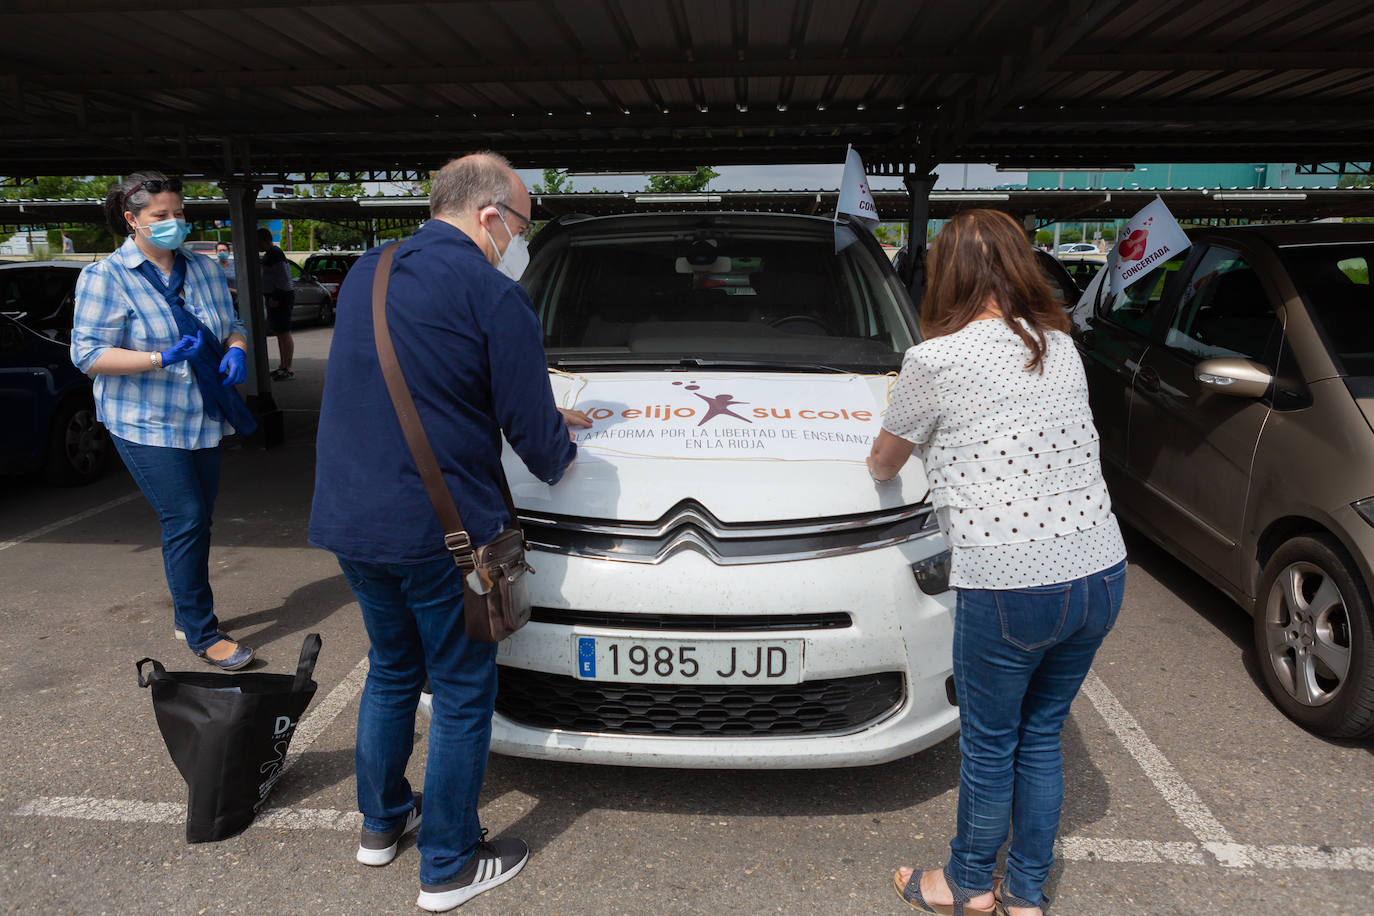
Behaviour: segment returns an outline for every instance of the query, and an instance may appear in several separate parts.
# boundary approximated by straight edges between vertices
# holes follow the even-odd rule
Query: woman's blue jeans
[[[462,574],[448,556],[421,565],[373,563],[338,558],[341,569],[359,601],[370,642],[369,671],[360,704],[355,751],[358,802],[366,830],[382,832],[400,826],[415,803],[405,771],[412,750],[417,704],[427,674],[434,695],[425,775],[423,817],[418,838],[421,884],[434,886],[452,882],[474,852],[481,833],[477,807],[487,762],[496,689],[496,644],[468,640],[464,624]]]
[[[221,460],[221,448],[189,449],[143,445],[110,436],[127,469],[158,516],[161,526],[161,542],[165,573],[173,602],[175,627],[184,632],[191,650],[202,651],[219,640],[219,623],[215,615],[208,569],[212,516],[219,483]]]
[[[1098,647],[1115,622],[1123,599],[1126,567],[1124,563],[1072,582],[1033,588],[1009,590],[959,589],[955,622],[953,671],[960,711],[961,764],[957,832],[946,871],[957,885],[978,894],[991,888],[997,854],[1012,827],[1004,887],[1010,894],[1039,903],[1051,867],[1064,790],[1060,734],[1071,704],[1086,677]]]

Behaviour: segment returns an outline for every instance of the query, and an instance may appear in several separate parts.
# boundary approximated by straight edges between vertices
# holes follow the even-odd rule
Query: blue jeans
[[[160,519],[163,564],[174,607],[174,625],[185,633],[190,648],[199,652],[218,641],[219,623],[215,615],[208,569],[212,516],[220,478],[221,452],[219,446],[197,450],[141,445],[111,435],[112,442],[138,486]]]
[[[427,674],[434,695],[425,775],[423,816],[418,841],[421,854],[420,881],[427,886],[452,882],[474,852],[481,833],[477,807],[487,761],[496,688],[496,645],[468,640],[464,626],[462,574],[449,557],[422,564],[382,564],[339,559],[340,566],[358,600],[370,640],[369,671],[360,706],[355,751],[358,804],[364,816],[364,829],[382,832],[401,825],[415,802],[405,771],[412,749],[417,704]]]
[[[1039,903],[1051,867],[1064,790],[1060,734],[1071,704],[1088,673],[1096,651],[1116,619],[1123,600],[1126,566],[1125,562],[1075,581],[1035,588],[1008,590],[959,589],[955,622],[953,670],[960,711],[961,762],[957,833],[946,870],[956,884],[977,894],[990,889],[997,856],[1011,826],[1012,839],[1006,860],[1005,889],[1015,896]]]

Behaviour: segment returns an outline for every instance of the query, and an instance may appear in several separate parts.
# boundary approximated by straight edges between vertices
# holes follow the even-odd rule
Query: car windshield
[[[1374,261],[1374,242],[1347,243],[1284,247],[1281,252],[1290,274],[1325,336],[1329,348],[1347,376],[1374,376],[1374,289],[1370,283],[1370,266]]]
[[[551,365],[610,369],[683,364],[725,368],[767,368],[818,371],[887,372],[899,368],[902,353],[918,339],[908,309],[879,255],[863,242],[855,242],[836,255],[831,224],[803,225],[719,224],[693,219],[678,227],[659,221],[640,229],[586,225],[570,228],[536,252],[525,282],[543,325]]]

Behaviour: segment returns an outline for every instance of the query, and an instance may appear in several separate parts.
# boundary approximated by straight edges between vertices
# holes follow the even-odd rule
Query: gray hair
[[[154,170],[141,170],[130,174],[127,178],[112,185],[109,189],[104,204],[104,212],[108,226],[115,235],[121,237],[129,235],[131,231],[123,215],[125,211],[132,212],[136,217],[151,203],[152,193],[141,187],[146,181],[168,182],[168,177],[162,173]]]
[[[472,210],[495,204],[504,204],[511,196],[516,177],[508,160],[499,154],[489,151],[481,151],[451,160],[436,173],[430,191],[430,209],[432,217],[458,217]]]

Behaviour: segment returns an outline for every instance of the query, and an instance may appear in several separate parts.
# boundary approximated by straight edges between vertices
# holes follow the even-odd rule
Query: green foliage
[[[704,190],[711,180],[719,176],[718,172],[708,166],[697,166],[693,175],[651,175],[644,189],[647,192],[661,193],[682,192],[694,192]]]
[[[533,186],[533,193],[540,194],[550,194],[571,193],[573,189],[573,182],[565,170],[561,170],[554,168],[544,168],[543,173],[543,181]]]
[[[10,186],[0,187],[0,198],[11,199],[61,198],[104,198],[108,192],[111,185],[120,180],[118,176],[42,176],[17,187]]]
[[[902,229],[899,224],[889,223],[884,223],[877,226],[873,232],[874,237],[883,245],[897,246],[901,244],[902,238]]]

